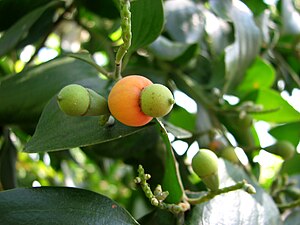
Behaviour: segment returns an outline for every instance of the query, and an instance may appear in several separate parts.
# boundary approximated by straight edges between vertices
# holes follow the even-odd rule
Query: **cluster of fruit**
[[[120,122],[128,126],[132,126],[136,127],[145,125],[151,121],[153,117],[162,117],[170,112],[175,102],[171,91],[163,85],[159,84],[153,84],[150,80],[145,77],[137,75],[131,75],[125,77],[115,83],[110,92],[107,100],[102,96],[92,90],[76,84],[72,84],[65,87],[61,90],[57,96],[58,105],[63,112],[71,116],[88,116],[111,115]]]

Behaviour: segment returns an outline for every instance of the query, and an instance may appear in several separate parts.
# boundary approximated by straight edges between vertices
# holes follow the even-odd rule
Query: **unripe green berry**
[[[240,161],[235,152],[234,148],[232,146],[228,146],[226,147],[220,151],[220,157],[221,157],[231,162],[235,163],[239,163]]]
[[[140,99],[141,109],[143,113],[149,116],[154,117],[162,117],[169,113],[171,110],[175,102],[173,96],[171,92],[168,88],[163,85],[159,84],[150,84],[143,89],[141,93]]]
[[[66,86],[58,93],[57,97],[57,101],[60,108],[65,114],[72,116],[92,116],[105,115],[109,114],[108,105],[106,99],[92,90],[76,84],[72,84],[67,86]]]
[[[76,84],[72,84],[67,86],[66,86],[61,90],[57,96],[57,98],[58,104],[61,110],[66,114],[72,116],[80,116],[85,114],[89,106],[90,96],[89,98],[89,93],[86,88]]]
[[[206,149],[200,149],[197,154],[193,157],[192,162],[192,167],[195,173],[200,177],[207,187],[213,191],[217,190],[219,187],[218,165],[218,158],[215,153],[210,150]]]
[[[285,160],[292,158],[294,154],[296,149],[295,148],[289,141],[279,141],[274,144],[265,148],[265,150],[273,154],[279,155],[280,156]]]

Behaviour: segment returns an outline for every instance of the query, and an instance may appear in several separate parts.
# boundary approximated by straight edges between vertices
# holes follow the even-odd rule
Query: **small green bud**
[[[159,201],[154,197],[153,198],[152,197],[150,201],[153,206],[158,206],[159,205]]]
[[[141,109],[143,113],[149,116],[154,117],[162,117],[169,113],[174,105],[175,101],[171,92],[168,88],[163,85],[159,84],[150,84],[143,89],[141,93],[140,99]]]
[[[72,84],[67,86],[66,86],[58,93],[57,97],[57,101],[60,108],[65,114],[72,116],[92,116],[105,115],[109,114],[108,105],[106,99],[92,90],[76,84]]]
[[[213,191],[219,189],[219,185],[218,166],[218,158],[215,153],[210,150],[206,149],[200,149],[197,154],[193,157],[192,162],[192,167],[195,173],[200,177],[207,187]]]
[[[286,141],[278,141],[278,142],[272,145],[265,148],[264,149],[269,152],[273,154],[279,155],[280,156],[285,160],[292,158],[294,154],[296,149],[295,148],[290,142]]]

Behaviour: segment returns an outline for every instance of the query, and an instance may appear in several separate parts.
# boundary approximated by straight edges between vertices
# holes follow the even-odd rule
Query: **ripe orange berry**
[[[123,78],[116,83],[113,87],[108,97],[108,103],[109,109],[112,115],[119,121],[126,125],[131,126],[142,126],[146,124],[152,120],[152,117],[147,115],[142,112],[140,104],[140,95],[142,90],[149,85],[154,84],[150,80],[142,76],[136,75],[131,75]]]

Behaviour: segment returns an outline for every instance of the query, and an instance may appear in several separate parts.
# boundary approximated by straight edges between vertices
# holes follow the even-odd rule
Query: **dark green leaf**
[[[201,13],[198,7],[193,1],[187,0],[172,0],[170,1],[166,1],[164,7],[165,11],[166,23],[166,29],[172,38],[172,39],[176,41],[190,44],[199,42],[203,34],[204,26],[204,20],[200,13]]]
[[[134,218],[124,209],[115,202],[104,196],[87,190],[61,187],[42,187],[38,188],[28,188],[16,189],[0,192],[0,205],[1,223],[6,225],[37,224],[42,224],[46,225],[57,224],[71,225],[78,224],[90,224],[109,225],[124,224],[128,225],[133,224],[137,225],[138,224]]]
[[[46,103],[64,86],[81,80],[98,77],[97,71],[91,66],[84,62],[70,58],[60,58],[44,64],[31,68],[13,76],[9,76],[5,79],[1,81],[0,92],[0,97],[1,101],[0,108],[0,124],[17,123],[23,123],[36,122],[38,119]]]
[[[239,86],[237,87],[237,91],[242,94],[245,93],[251,92],[252,90],[264,88],[270,88],[273,84],[275,80],[275,71],[273,67],[269,63],[264,60],[260,58],[257,58],[256,60],[247,71],[243,80]]]
[[[263,106],[263,110],[269,111],[271,112],[253,114],[253,118],[270,122],[281,123],[300,121],[300,113],[295,110],[287,101],[283,99],[279,93],[274,90],[270,89],[263,89],[252,92],[250,99],[254,100],[254,101],[257,105],[261,105]]]
[[[247,7],[244,3],[238,0],[237,1],[225,0],[221,1],[215,0],[210,0],[210,3],[213,9],[217,14],[225,19],[231,20],[234,26],[235,34],[235,39],[234,43],[229,46],[225,49],[226,75],[227,80],[225,84],[224,91],[226,92],[237,86],[243,79],[245,72],[257,55],[259,51],[261,43],[261,37],[260,32],[254,21],[252,12]]]
[[[292,143],[295,147],[299,144],[300,138],[300,122],[296,122],[292,123],[289,123],[282,125],[277,126],[273,128],[269,131],[270,134],[278,140],[286,140]]]
[[[295,174],[299,174],[300,168],[300,154],[298,153],[296,153],[291,159],[284,161],[282,168],[280,172],[283,174],[290,174],[288,175]]]
[[[176,224],[176,218],[169,212],[165,210],[163,210],[157,209],[148,214],[144,216],[138,220],[141,224],[146,225],[167,225]]]
[[[154,41],[161,33],[164,21],[163,9],[162,0],[140,0],[138,1],[133,1],[131,5],[132,29],[132,43],[129,51],[132,52],[139,48],[147,45]]]
[[[22,39],[23,37],[27,35],[29,30],[31,27],[40,17],[47,9],[60,6],[62,2],[56,1],[51,1],[51,2],[32,11],[22,18],[6,31],[2,37],[0,39],[0,56],[4,55],[17,45]]]
[[[229,186],[243,179],[245,179],[254,186],[257,194],[251,195],[242,190],[231,192],[217,196],[208,202],[203,204],[196,205],[187,215],[186,224],[189,225],[203,225],[220,224],[241,225],[239,224],[248,225],[281,225],[282,223],[278,209],[271,197],[256,183],[251,180],[239,166],[235,166],[226,161],[220,160],[219,166],[220,178],[221,187]]]
[[[16,148],[12,142],[10,138],[10,133],[8,129],[4,129],[4,142],[0,150],[0,183],[4,190],[7,189],[15,188],[17,184],[16,170],[16,166],[17,152]]]
[[[158,120],[156,120],[156,122],[157,126],[160,131],[160,134],[163,141],[165,145],[166,150],[164,159],[165,159],[164,165],[165,167],[164,178],[163,176],[162,186],[163,190],[169,192],[169,196],[167,197],[166,201],[172,203],[177,203],[181,201],[183,196],[183,188],[182,183],[179,172],[178,165],[177,161],[176,161],[172,147],[168,137],[167,132],[162,123]]]
[[[247,0],[243,0],[243,1],[250,9],[254,14],[255,15],[259,15],[264,12],[264,10],[268,8],[268,5],[263,1],[259,1]]]
[[[61,150],[71,148],[92,145],[114,140],[135,133],[144,128],[145,127],[135,128],[126,126],[116,121],[112,126],[101,126],[99,122],[99,117],[74,117],[66,115],[60,110],[57,104],[56,97],[53,97],[51,101],[46,106],[41,116],[35,132],[33,136],[27,144],[24,151],[29,152],[41,152]]]

